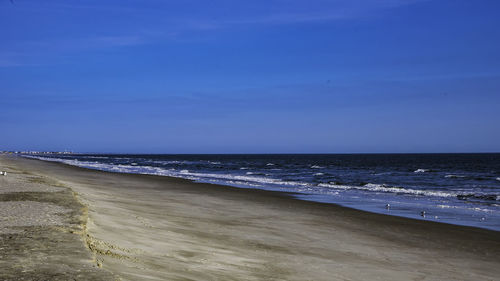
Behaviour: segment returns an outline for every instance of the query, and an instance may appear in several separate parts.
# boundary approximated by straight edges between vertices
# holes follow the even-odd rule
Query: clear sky
[[[82,152],[174,153],[274,153],[445,152],[499,152],[500,146],[500,1],[440,0],[210,0],[43,0],[0,0],[0,150],[72,150]]]

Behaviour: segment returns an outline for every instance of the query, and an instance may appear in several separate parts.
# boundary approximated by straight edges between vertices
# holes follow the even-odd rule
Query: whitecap
[[[309,168],[314,169],[321,169],[325,167],[323,167],[318,165],[314,165]]]
[[[431,170],[427,169],[418,169],[413,172],[415,173],[423,173],[428,172]]]
[[[462,175],[458,175],[448,174],[450,175],[446,175],[445,178],[464,178],[466,177]]]
[[[422,190],[410,189],[402,187],[393,187],[382,184],[375,184],[369,183],[363,186],[354,186],[344,185],[330,184],[322,183],[317,186],[345,190],[358,190],[376,192],[382,192],[402,194],[417,195],[423,196],[446,197],[455,197],[458,193],[440,191],[434,190]]]

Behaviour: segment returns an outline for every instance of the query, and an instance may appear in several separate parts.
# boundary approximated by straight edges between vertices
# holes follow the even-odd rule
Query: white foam
[[[59,162],[70,165],[93,169],[115,172],[124,173],[133,173],[148,174],[170,176],[175,176],[175,174],[164,169],[159,167],[145,166],[135,166],[122,164],[116,165],[112,164],[102,163],[87,161],[82,161],[70,159],[65,159],[48,157],[34,156],[25,155],[24,157],[54,162]]]
[[[413,172],[415,173],[423,173],[428,172],[431,170],[427,169],[418,169]]]
[[[279,185],[288,186],[309,186],[309,184],[302,182],[296,182],[286,181],[278,179],[266,177],[262,177],[247,175],[239,175],[223,174],[203,173],[189,172],[187,173],[183,173],[183,175],[188,175],[196,177],[200,179],[207,179],[205,178],[213,179],[226,180],[239,181],[255,183],[266,185],[265,184]]]
[[[465,176],[461,175],[457,175],[449,174],[451,175],[446,175],[445,178],[465,178]]]
[[[474,207],[455,206],[447,205],[437,205],[438,208],[445,209],[465,209],[470,210],[483,212],[487,212],[489,213],[494,212],[493,210],[484,208]]]
[[[132,173],[151,174],[186,178],[194,180],[204,180],[211,179],[227,181],[239,181],[259,184],[263,185],[267,184],[289,186],[307,186],[307,183],[285,181],[277,179],[264,177],[223,174],[199,173],[191,172],[188,170],[182,170],[178,172],[157,167],[145,166],[134,166],[122,164],[118,165],[113,165],[102,163],[57,158],[33,156],[26,156],[28,157],[47,161],[60,162],[71,165],[76,166],[100,170],[124,173]]]
[[[166,165],[173,164],[179,164],[183,163],[181,161],[173,160],[168,161],[160,160],[155,160],[151,161],[150,159],[150,162],[158,164]]]
[[[338,189],[347,190],[359,190],[377,192],[382,192],[403,194],[420,195],[424,196],[447,197],[452,197],[457,196],[457,193],[440,191],[430,190],[421,190],[409,189],[401,187],[392,187],[381,184],[374,184],[368,183],[367,185],[361,186],[338,185],[334,184],[319,184],[319,186]]]
[[[271,163],[267,163],[266,166],[274,166],[276,164]]]
[[[128,165],[124,164],[117,165],[106,163],[101,163],[90,161],[81,161],[77,160],[37,156],[23,156],[29,158],[33,158],[47,161],[60,162],[71,165],[100,170],[124,173],[134,173],[158,175],[184,178],[194,180],[221,182],[229,183],[236,182],[241,185],[265,187],[271,185],[275,187],[293,187],[298,191],[304,191],[309,192],[313,189],[315,193],[335,192],[332,190],[357,190],[373,192],[380,192],[412,195],[442,197],[455,197],[458,195],[464,195],[464,193],[452,191],[422,190],[400,187],[393,187],[381,184],[375,184],[369,183],[363,186],[343,185],[333,183],[322,183],[315,186],[308,183],[296,181],[288,181],[266,176],[260,176],[255,172],[247,172],[246,175],[223,174],[192,172],[186,169],[179,171],[171,168],[167,169],[159,167],[149,166]],[[322,175],[322,173],[318,173],[314,175]]]
[[[321,176],[325,174],[323,173],[316,173],[312,175],[316,176]]]
[[[382,184],[348,185],[338,184],[334,182],[317,184],[295,181],[287,181],[270,171],[275,167],[264,169],[270,173],[265,176],[257,172],[252,168],[244,167],[238,168],[242,170],[252,169],[245,174],[243,170],[239,176],[230,167],[225,175],[220,171],[208,173],[204,172],[196,172],[198,168],[193,168],[183,169],[176,166],[164,166],[158,164],[180,164],[185,165],[195,162],[183,161],[158,161],[146,159],[130,158],[122,164],[118,165],[108,161],[115,161],[113,157],[104,163],[93,161],[98,159],[88,158],[77,156],[78,160],[65,158],[68,156],[59,156],[53,155],[53,157],[33,156],[24,156],[29,158],[33,158],[47,161],[60,162],[71,165],[100,170],[122,173],[134,173],[176,177],[197,181],[236,186],[244,188],[257,188],[267,190],[301,193],[297,198],[316,201],[335,202],[358,208],[371,210],[369,206],[375,202],[382,202],[378,205],[383,206],[389,201],[393,207],[393,202],[400,202],[400,204],[407,204],[412,211],[417,205],[418,211],[422,210],[422,206],[427,206],[446,215],[438,217],[445,221],[447,214],[458,214],[459,219],[450,221],[459,221],[462,217],[466,219],[462,214],[472,214],[473,218],[488,217],[492,221],[500,216],[499,204],[491,203],[479,205],[474,202],[479,200],[469,200],[468,205],[459,200],[463,195],[466,201],[470,197],[474,199],[482,199],[479,191],[486,192],[483,188],[472,190],[466,187],[460,189],[459,185],[453,190],[420,190],[402,187],[390,186]],[[496,195],[496,202],[500,202],[500,194],[496,188],[492,187],[485,196]],[[308,175],[324,175],[318,170],[309,170]],[[304,176],[303,171],[299,173],[287,173],[287,175],[300,177]],[[458,171],[458,175],[453,174],[445,175],[439,174],[440,177],[461,177]],[[417,169],[415,173],[423,173],[431,171],[426,169]],[[500,181],[500,177],[488,177],[488,179]],[[196,162],[207,165],[208,161],[200,161]],[[132,161],[137,161],[137,165],[133,165]],[[242,165],[252,165],[250,162]],[[308,165],[304,168],[313,168]],[[394,208],[394,214],[398,209]]]
[[[324,167],[318,165],[314,165],[309,168],[313,169],[323,169]]]

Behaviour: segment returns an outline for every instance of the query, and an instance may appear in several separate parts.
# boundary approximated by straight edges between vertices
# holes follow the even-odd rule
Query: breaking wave
[[[429,172],[432,170],[428,169],[418,169],[413,172],[415,173],[424,173]]]
[[[307,160],[309,156],[295,156],[287,158],[286,156],[256,156],[252,155],[226,156],[118,155],[24,155],[24,157],[63,163],[70,165],[110,172],[144,174],[175,177],[201,182],[212,183],[241,187],[290,192],[302,199],[339,204],[372,211],[387,213],[386,204],[391,204],[390,214],[415,216],[424,208],[431,214],[433,207],[441,218],[457,216],[450,221],[461,223],[470,221],[475,211],[482,210],[491,210],[485,221],[492,222],[500,217],[500,191],[498,169],[496,165],[482,166],[474,166],[468,162],[439,166],[432,162],[413,163],[413,158],[408,158],[403,165],[384,166],[383,162],[372,164],[354,156],[343,156],[357,161],[349,162],[328,155],[312,160]],[[492,228],[500,229],[499,223]]]

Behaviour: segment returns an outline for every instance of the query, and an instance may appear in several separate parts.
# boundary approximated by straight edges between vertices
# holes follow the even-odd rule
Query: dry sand
[[[85,246],[84,239],[85,235],[86,209],[84,205],[79,203],[71,189],[50,178],[32,173],[14,161],[4,161],[4,156],[0,156],[0,170],[7,171],[7,176],[0,175],[0,280],[117,280],[118,278],[106,270],[99,268],[96,264],[95,256]]]
[[[196,183],[186,180],[157,176],[118,174],[90,170],[54,163],[2,156],[0,166],[29,172],[71,188],[88,208],[87,232],[83,231],[86,243],[75,238],[71,247],[78,248],[78,255],[63,250],[58,255],[67,255],[66,263],[70,264],[89,260],[90,252],[95,255],[95,264],[103,268],[90,267],[98,273],[102,273],[102,279],[110,278],[106,271],[116,274],[123,280],[498,280],[500,273],[500,232],[375,214],[332,205],[298,200],[281,193]],[[70,211],[56,208],[68,208],[67,204],[54,204],[52,212],[49,206],[43,204],[36,207],[62,216]],[[62,266],[63,262],[57,264],[50,260],[39,260],[36,255],[31,260],[48,268]],[[15,250],[5,254],[9,260],[19,254]],[[92,250],[85,254],[80,251],[85,243]],[[2,248],[10,242],[1,234]],[[60,225],[61,221],[45,222]],[[45,194],[57,194],[57,191],[49,191]],[[8,268],[2,264],[2,272]]]

